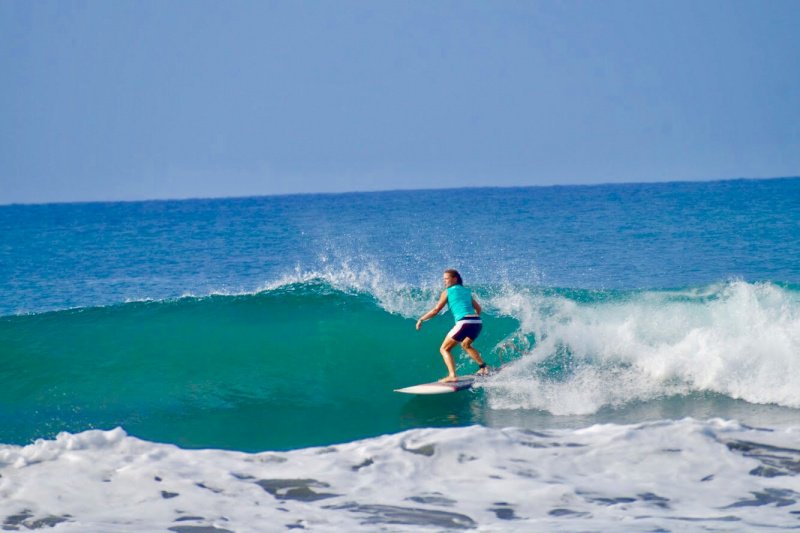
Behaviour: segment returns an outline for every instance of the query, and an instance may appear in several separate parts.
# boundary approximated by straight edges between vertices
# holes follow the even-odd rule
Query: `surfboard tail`
[[[408,394],[429,395],[444,394],[456,392],[467,389],[472,387],[476,378],[472,376],[460,376],[456,382],[445,383],[439,382],[434,382],[416,385],[399,389],[395,389],[395,392]]]

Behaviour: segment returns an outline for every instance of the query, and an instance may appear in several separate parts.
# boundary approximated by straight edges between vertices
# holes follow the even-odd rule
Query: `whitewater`
[[[0,508],[5,515],[4,529],[55,527],[64,531],[273,531],[293,529],[328,531],[448,531],[452,530],[511,531],[695,530],[738,531],[759,528],[797,528],[799,488],[797,430],[770,431],[717,420],[703,422],[689,420],[632,425],[596,425],[580,430],[534,431],[473,427],[445,430],[420,429],[341,445],[279,453],[246,454],[211,450],[190,452],[171,445],[149,443],[126,435],[122,429],[66,434],[22,448],[0,448],[0,464],[4,464]]]
[[[670,184],[405,192],[169,202],[0,206],[0,462],[0,525],[4,530],[109,531],[434,531],[472,529],[482,531],[729,531],[800,528],[800,237],[800,179]],[[441,269],[458,267],[484,308],[484,332],[476,344],[489,364],[502,369],[471,391],[431,399],[394,394],[392,389],[442,377],[444,369],[437,349],[453,318],[446,312],[416,332],[414,322],[438,297]],[[471,220],[438,208],[455,202],[471,205]],[[469,357],[458,354],[459,374],[476,370]],[[431,211],[442,216],[421,225]]]

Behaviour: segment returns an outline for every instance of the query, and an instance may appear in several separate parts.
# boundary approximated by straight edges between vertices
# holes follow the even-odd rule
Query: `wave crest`
[[[272,291],[291,285],[322,281],[334,289],[347,293],[365,293],[373,296],[385,311],[408,318],[416,317],[426,312],[434,304],[437,292],[433,286],[416,287],[393,278],[375,263],[371,263],[356,269],[348,262],[344,262],[337,266],[328,266],[322,269],[304,270],[297,266],[293,272],[283,275],[277,280],[266,283],[260,287],[259,291]]]
[[[502,294],[491,301],[497,308],[521,321],[518,337],[534,336],[534,346],[486,386],[492,407],[504,409],[541,409],[556,414],[590,414],[606,406],[693,392],[714,392],[753,403],[800,407],[800,296],[796,291],[770,283],[733,281],[699,290],[616,293],[581,293],[577,295],[525,291]]]

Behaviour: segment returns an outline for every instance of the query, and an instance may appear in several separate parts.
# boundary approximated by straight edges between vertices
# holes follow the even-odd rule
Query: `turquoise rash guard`
[[[448,306],[453,314],[456,322],[462,319],[464,316],[477,314],[472,304],[472,294],[470,290],[461,285],[453,285],[447,289]]]

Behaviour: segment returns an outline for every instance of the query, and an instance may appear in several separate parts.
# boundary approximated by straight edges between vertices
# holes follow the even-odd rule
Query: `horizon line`
[[[261,198],[276,198],[308,196],[364,195],[403,192],[409,192],[471,190],[482,190],[552,188],[585,188],[615,186],[660,185],[700,183],[715,183],[741,181],[772,181],[798,179],[800,175],[795,176],[717,178],[711,179],[679,179],[663,181],[645,181],[582,183],[515,185],[502,185],[498,186],[484,185],[454,187],[400,188],[365,190],[306,192],[220,196],[157,197],[140,199],[121,199],[71,200],[48,202],[20,202],[0,203],[0,208],[19,206],[31,207],[36,206],[88,204],[146,203],[169,202],[179,202],[252,199]]]

